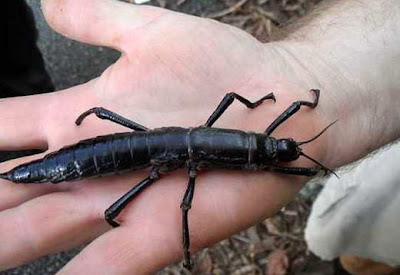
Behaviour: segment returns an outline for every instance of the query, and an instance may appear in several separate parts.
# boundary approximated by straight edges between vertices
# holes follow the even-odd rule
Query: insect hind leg
[[[93,108],[88,110],[83,113],[76,119],[75,123],[76,125],[80,125],[85,118],[91,114],[95,114],[98,118],[112,121],[113,122],[129,128],[138,131],[146,131],[150,130],[146,127],[128,119],[121,116],[113,112],[101,107],[95,107]]]

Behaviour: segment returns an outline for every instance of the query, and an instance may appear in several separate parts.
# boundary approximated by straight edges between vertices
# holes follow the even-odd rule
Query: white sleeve
[[[305,233],[306,240],[311,251],[323,259],[330,260],[344,254],[356,255],[394,266],[400,264],[400,142],[365,159],[350,171],[339,172],[339,179],[333,176],[328,179],[324,188],[314,203]]]

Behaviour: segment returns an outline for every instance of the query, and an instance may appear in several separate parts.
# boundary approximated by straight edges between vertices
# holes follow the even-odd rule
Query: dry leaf
[[[211,274],[211,273],[213,266],[213,264],[210,255],[207,250],[206,250],[201,253],[203,255],[201,255],[196,263],[192,272],[192,274],[199,274],[197,275],[204,274]]]
[[[268,275],[286,275],[289,267],[289,259],[286,250],[280,249],[279,249],[270,254],[267,265]]]

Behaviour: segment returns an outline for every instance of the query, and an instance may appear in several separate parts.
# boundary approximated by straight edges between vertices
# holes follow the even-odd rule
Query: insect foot
[[[121,225],[115,221],[114,222],[114,218],[118,215],[115,214],[117,214],[111,207],[107,209],[104,214],[105,216],[105,220],[113,227],[118,227]]]

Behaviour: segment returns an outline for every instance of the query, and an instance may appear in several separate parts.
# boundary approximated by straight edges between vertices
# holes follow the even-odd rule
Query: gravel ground
[[[193,274],[271,274],[275,270],[275,274],[333,274],[331,263],[322,262],[308,252],[303,237],[303,230],[312,202],[308,191],[306,198],[299,196],[296,201],[289,205],[274,217],[263,222],[214,246],[199,253],[195,257],[195,268]],[[192,14],[210,17],[240,27],[251,33],[262,41],[268,41],[275,29],[307,13],[319,0],[254,0],[250,1],[242,0],[204,0],[200,1],[192,0],[153,0],[152,4]],[[40,35],[39,46],[43,53],[47,68],[57,89],[62,89],[86,82],[98,76],[106,67],[114,62],[119,56],[118,52],[106,48],[89,46],[75,41],[68,40],[52,31],[44,20],[38,0],[26,0],[33,9]],[[42,258],[21,267],[6,271],[0,274],[12,275],[45,275],[54,274],[80,250],[76,250],[60,253]],[[166,268],[158,274],[187,274],[178,263]]]

